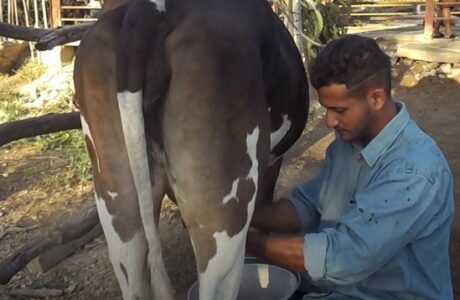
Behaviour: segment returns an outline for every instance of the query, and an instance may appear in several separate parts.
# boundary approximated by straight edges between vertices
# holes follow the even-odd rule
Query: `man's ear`
[[[387,97],[385,92],[383,88],[372,88],[374,89],[370,89],[367,95],[367,100],[370,106],[374,111],[378,111],[382,109],[387,101]]]

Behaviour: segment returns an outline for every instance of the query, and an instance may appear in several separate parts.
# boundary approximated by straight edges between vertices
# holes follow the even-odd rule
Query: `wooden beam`
[[[91,10],[97,10],[101,9],[100,7],[86,6],[61,6],[62,11],[63,10],[68,9],[76,10],[76,9],[80,10],[81,9],[86,10],[84,9]]]
[[[50,1],[51,17],[51,25],[53,28],[62,26],[61,13],[61,0],[52,0]]]
[[[69,113],[51,114],[39,117],[9,122],[8,123],[0,124],[0,146],[1,146],[10,142],[24,138],[66,130],[77,129],[81,129],[81,124],[79,112],[71,112]]]
[[[350,13],[351,16],[406,16],[413,15],[413,13],[405,12],[368,12],[370,13],[365,12],[361,13],[361,12],[359,13]]]
[[[430,40],[432,39],[433,29],[434,13],[434,9],[435,5],[434,4],[434,0],[426,0],[425,18],[424,31],[424,39],[426,40]]]
[[[97,20],[97,18],[61,18],[61,22],[72,21],[91,22],[93,22]]]
[[[97,212],[96,207],[92,207],[84,216],[74,223],[64,225],[52,230],[46,234],[29,241],[24,246],[17,250],[4,260],[0,262],[0,284],[7,284],[13,276],[27,265],[31,261],[43,253],[59,245],[62,245],[78,239],[85,235],[99,224],[99,218]]]

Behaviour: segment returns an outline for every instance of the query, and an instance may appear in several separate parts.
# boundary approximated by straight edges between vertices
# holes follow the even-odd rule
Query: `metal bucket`
[[[300,282],[300,278],[299,274],[274,265],[257,262],[257,259],[246,260],[243,272],[243,275],[237,300],[286,300],[290,298],[298,288]],[[188,291],[187,300],[199,300],[198,295],[198,282],[195,282]]]

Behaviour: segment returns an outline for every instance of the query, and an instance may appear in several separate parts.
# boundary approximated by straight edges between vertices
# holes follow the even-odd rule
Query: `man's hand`
[[[303,236],[272,236],[260,233],[250,230],[247,236],[247,245],[246,250],[251,254],[258,257],[266,259],[276,264],[298,272],[306,272],[304,264],[304,255],[303,250],[304,240]]]

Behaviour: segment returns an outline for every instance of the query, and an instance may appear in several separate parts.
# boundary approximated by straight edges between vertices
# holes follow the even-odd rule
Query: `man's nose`
[[[337,118],[337,115],[333,112],[329,110],[326,113],[326,123],[327,127],[332,128],[334,128],[338,126],[339,122]]]

